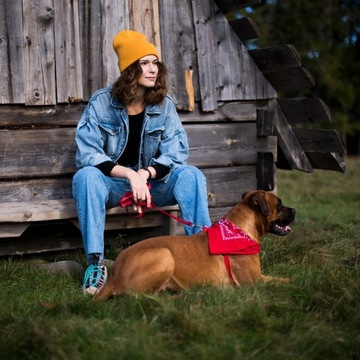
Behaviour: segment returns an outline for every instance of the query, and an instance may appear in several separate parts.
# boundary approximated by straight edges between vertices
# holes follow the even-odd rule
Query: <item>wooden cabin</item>
[[[240,200],[243,192],[254,189],[263,189],[276,192],[276,170],[280,168],[310,172],[316,169],[343,171],[345,149],[342,139],[336,131],[310,129],[309,124],[331,121],[329,108],[321,99],[292,97],[295,92],[314,86],[314,80],[309,72],[303,68],[295,48],[288,44],[248,51],[246,42],[261,35],[252,19],[243,18],[228,22],[226,14],[243,7],[258,5],[260,0],[196,0],[87,0],[24,0],[20,2],[4,0],[0,5],[0,255],[64,249],[80,246],[76,212],[71,193],[71,179],[76,170],[74,162],[75,148],[74,135],[76,125],[89,98],[94,91],[114,82],[119,75],[116,56],[112,48],[112,39],[118,31],[128,28],[143,32],[158,48],[169,70],[168,85],[189,137],[190,149],[189,163],[198,166],[207,177],[211,218],[215,221]],[[154,234],[180,231],[178,225],[154,210],[137,219],[129,216],[124,209],[114,208],[108,214],[107,229],[115,229],[120,233],[133,231],[131,236],[138,240]],[[60,225],[73,229],[78,241],[72,242],[58,230]]]

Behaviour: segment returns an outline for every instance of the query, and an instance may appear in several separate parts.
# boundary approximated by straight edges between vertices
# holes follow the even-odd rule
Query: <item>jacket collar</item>
[[[161,112],[161,108],[159,104],[155,104],[157,105],[148,105],[145,110],[146,113],[149,114],[160,114]],[[113,95],[111,95],[111,106],[121,109],[125,109],[125,108],[124,104],[113,97]]]

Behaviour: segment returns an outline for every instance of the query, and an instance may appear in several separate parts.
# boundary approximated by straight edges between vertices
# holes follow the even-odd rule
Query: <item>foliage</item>
[[[93,302],[80,291],[81,275],[53,274],[39,269],[39,261],[33,258],[15,259],[2,259],[0,263],[0,357],[6,359],[169,359],[258,359],[262,360],[303,359],[360,359],[360,258],[358,249],[360,245],[360,191],[358,184],[360,173],[360,159],[347,159],[348,168],[346,174],[317,171],[312,174],[278,170],[279,195],[285,204],[297,208],[297,217],[293,227],[294,232],[286,237],[268,236],[263,240],[261,258],[264,273],[291,278],[290,284],[260,283],[251,287],[218,289],[198,287],[180,294],[144,295],[117,297],[106,302]],[[123,246],[119,237],[111,250]]]
[[[301,95],[318,97],[325,101],[331,110],[334,126],[340,131],[350,133],[360,129],[360,94],[358,90],[360,85],[360,70],[358,64],[360,57],[360,0],[330,0],[325,2],[308,0],[267,0],[262,5],[247,10],[256,21],[260,29],[260,38],[254,41],[250,46],[265,47],[287,44],[293,44],[301,57],[303,67],[309,69],[315,80],[315,88],[305,91]]]

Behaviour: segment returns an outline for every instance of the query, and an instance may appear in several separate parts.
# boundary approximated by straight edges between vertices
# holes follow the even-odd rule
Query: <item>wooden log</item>
[[[255,21],[252,19],[248,17],[243,17],[245,18],[236,19],[232,20],[229,22],[234,31],[241,41],[245,41],[258,38],[260,36],[260,32],[258,27]]]
[[[307,123],[316,123],[331,122],[331,115],[330,110],[324,101],[318,98],[296,97],[298,98],[278,98],[278,102],[285,116],[290,124]]]

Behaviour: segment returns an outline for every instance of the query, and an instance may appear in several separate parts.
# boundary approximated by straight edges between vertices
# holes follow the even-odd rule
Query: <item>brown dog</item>
[[[205,284],[213,286],[240,285],[253,283],[261,279],[267,281],[277,278],[261,275],[260,258],[258,253],[242,255],[212,255],[209,251],[207,230],[191,236],[164,236],[148,239],[135,244],[126,249],[119,254],[113,266],[112,275],[107,283],[96,296],[95,299],[107,299],[114,295],[138,292],[157,292],[163,290],[185,290],[196,284]],[[295,219],[295,209],[283,206],[280,199],[272,193],[261,191],[254,191],[243,194],[243,200],[227,213],[222,220],[228,223],[234,224],[236,229],[241,229],[253,240],[249,242],[258,247],[260,237],[268,233],[273,233],[279,235],[285,235],[291,231],[289,224]],[[228,270],[225,262],[228,258]]]

